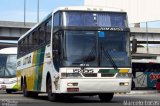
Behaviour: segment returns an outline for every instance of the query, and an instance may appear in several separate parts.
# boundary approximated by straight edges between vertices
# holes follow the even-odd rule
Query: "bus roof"
[[[41,24],[48,19],[48,18],[52,16],[52,14],[56,13],[58,11],[88,11],[101,12],[99,11],[104,12],[123,12],[123,13],[125,12],[121,9],[117,8],[108,8],[100,7],[86,6],[73,6],[69,7],[60,7],[54,10],[47,16],[39,23],[38,23],[23,35],[18,39],[18,41],[25,37],[26,35],[30,33],[30,32]]]
[[[10,48],[6,48],[0,49],[0,54],[17,54],[17,47],[8,47]]]
[[[69,7],[60,7],[54,10],[53,13],[57,12],[58,11],[96,11],[109,12],[125,12],[121,9],[117,8],[106,8],[102,7],[88,6],[73,6]]]

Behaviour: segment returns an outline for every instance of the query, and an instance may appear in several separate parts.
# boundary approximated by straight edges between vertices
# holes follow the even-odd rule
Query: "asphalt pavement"
[[[89,96],[91,97],[85,96],[67,97],[62,100],[58,102],[51,102],[47,100],[47,95],[45,94],[39,94],[38,98],[31,98],[23,97],[23,96],[20,91],[19,93],[7,94],[6,92],[2,91],[0,91],[0,106],[160,106],[160,93],[159,93],[156,91],[137,91],[137,94],[136,91],[132,91],[131,93],[123,94],[115,94],[113,99],[112,101],[108,103],[104,103],[99,100],[98,96]]]

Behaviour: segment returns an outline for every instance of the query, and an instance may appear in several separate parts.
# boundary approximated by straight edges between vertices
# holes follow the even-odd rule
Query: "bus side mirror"
[[[137,51],[137,39],[133,39],[132,42],[132,53],[136,53]]]

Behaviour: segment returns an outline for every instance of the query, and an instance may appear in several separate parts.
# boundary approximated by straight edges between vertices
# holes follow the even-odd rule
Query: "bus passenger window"
[[[18,57],[20,57],[22,53],[22,41],[18,42]]]
[[[21,44],[21,50],[22,56],[24,53],[24,49],[25,51],[24,46],[24,39],[22,39]]]
[[[40,45],[45,43],[45,32],[43,24],[42,27],[39,28],[39,41]]]
[[[29,44],[28,42],[29,50],[33,49],[33,42],[32,41],[33,37],[31,33],[29,36],[29,42],[28,40]]]
[[[45,38],[46,42],[49,42],[51,38],[51,24],[52,22],[50,17],[50,21],[48,21],[45,25],[46,29],[45,30],[45,37],[46,39]]]
[[[28,50],[28,37],[25,37],[24,42],[24,46],[25,52],[24,50],[25,54]]]
[[[34,46],[33,44],[34,48],[36,48],[38,47],[38,41],[39,43],[38,39],[39,41],[38,35],[38,31],[36,31],[32,33],[33,38],[33,42]]]

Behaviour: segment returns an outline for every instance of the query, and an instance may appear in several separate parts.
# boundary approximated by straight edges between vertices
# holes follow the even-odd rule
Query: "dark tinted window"
[[[33,47],[33,42],[32,41],[33,37],[31,33],[29,36],[29,42],[28,40],[29,44],[28,42],[29,49],[30,51]]]
[[[96,31],[66,31],[65,34],[65,43],[64,60],[63,65],[66,66],[79,66],[83,64],[86,64],[86,66],[98,66],[97,59],[96,61],[97,51],[97,46],[96,48],[97,38]],[[84,43],[79,43],[82,42]]]
[[[32,51],[30,50],[34,50],[40,48],[43,44],[43,46],[48,42],[51,40],[51,29],[52,21],[51,19],[53,18],[49,18],[49,19],[40,25],[27,35],[26,36],[25,38],[21,39],[22,40],[18,42],[18,57],[19,59],[22,55],[23,56],[28,53]]]
[[[45,43],[45,32],[44,25],[42,25],[39,29],[39,43],[40,45]]]
[[[26,52],[28,49],[28,37],[25,37],[24,40],[24,50],[25,48],[24,52]]]
[[[22,50],[21,44],[22,46],[21,41],[19,41],[18,44],[18,58],[21,54]]]
[[[66,25],[69,26],[92,26],[107,27],[129,27],[125,24],[127,24],[126,21],[127,23],[126,14],[124,13],[104,13],[98,12],[100,13],[96,12],[66,12]]]
[[[50,17],[49,21],[45,24],[46,30],[45,28],[46,41],[47,42],[51,40],[51,26],[52,22]]]
[[[24,44],[24,39],[22,39],[21,44],[21,53],[24,54],[24,49],[25,51]]]
[[[53,35],[53,59],[54,61],[53,62],[56,70],[59,71],[60,64],[60,60],[61,46],[60,38],[61,36],[61,32],[57,32],[57,33]]]
[[[33,44],[34,48],[37,48],[39,41],[38,35],[38,31],[36,29],[36,31],[32,33],[33,39]]]
[[[59,12],[55,14],[54,17],[54,22],[53,20],[54,24],[54,27],[58,27],[60,24],[60,13]]]

